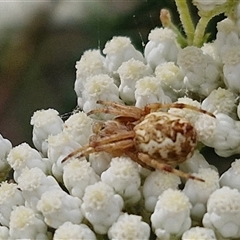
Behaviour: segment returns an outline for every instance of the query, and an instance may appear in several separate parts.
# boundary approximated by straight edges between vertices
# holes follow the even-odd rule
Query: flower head
[[[233,163],[232,161],[231,167],[228,170],[223,173],[220,179],[220,185],[223,186],[229,186],[227,187],[238,189],[240,192],[240,159],[236,159]]]
[[[217,33],[215,43],[221,59],[228,51],[228,48],[232,46],[238,46],[240,43],[240,39],[238,34],[238,30],[236,25],[234,21],[229,18],[226,18],[221,21],[217,23]]]
[[[119,96],[119,92],[118,88],[115,84],[113,78],[105,74],[100,74],[89,78],[87,82],[84,86],[83,93],[83,103],[84,101],[83,108],[84,112],[88,112],[98,107],[97,103],[97,100],[103,100],[107,101],[120,102]]]
[[[169,239],[171,235],[180,236],[188,229],[190,228],[191,224],[190,214],[191,204],[188,198],[185,194],[178,190],[168,189],[163,192],[159,197],[153,213],[151,216],[151,220],[154,231],[158,238]]]
[[[175,108],[173,107],[168,110],[169,113],[183,118],[189,121],[194,125],[195,122],[199,116],[198,112],[195,111],[190,109],[185,108],[179,109],[181,108]],[[188,97],[183,97],[178,99],[177,103],[181,103],[194,106],[195,107],[200,108],[200,103],[196,100],[194,100]]]
[[[85,160],[80,161],[79,159],[70,159],[72,160],[63,167],[63,182],[68,190],[72,196],[76,196],[80,198],[82,198],[84,194],[85,188],[90,185],[91,185],[100,180],[99,176],[95,173],[92,167],[90,167],[90,163]]]
[[[184,233],[182,236],[182,240],[213,240],[217,240],[217,239],[213,230],[211,229],[200,227],[193,227],[191,228],[185,232]]]
[[[9,229],[5,226],[0,226],[0,239],[9,239],[10,238],[9,233]]]
[[[38,201],[37,206],[38,211],[42,213],[44,217],[44,221],[50,226],[54,228],[58,228],[60,226],[65,222],[69,221],[75,224],[78,224],[82,222],[83,216],[80,208],[82,202],[79,198],[68,195],[67,193],[62,190],[58,189],[53,189],[55,190],[50,190],[43,193],[40,200]]]
[[[35,111],[32,117],[31,118],[31,125],[33,125],[32,139],[35,147],[45,156],[47,155],[48,145],[47,139],[49,135],[55,135],[61,132],[63,127],[63,121],[56,110],[52,109],[49,109],[45,110],[41,110]]]
[[[3,138],[1,134],[0,135],[0,181],[4,181],[7,177],[9,173],[10,169],[10,165],[8,163],[6,159],[7,157],[7,155],[10,151],[12,147],[12,146],[11,142],[7,139]]]
[[[67,240],[72,239],[91,240],[95,240],[97,239],[94,233],[87,225],[83,224],[74,224],[70,222],[66,222],[64,223],[56,229],[55,234],[54,232],[53,240]]]
[[[153,212],[158,199],[158,196],[162,194],[165,190],[170,189],[177,189],[179,184],[182,182],[178,176],[164,171],[157,170],[155,171],[150,173],[147,177],[144,182],[142,192],[143,190],[143,194],[145,201],[145,207],[147,211],[152,212]]]
[[[216,127],[214,131],[213,140],[209,146],[215,148],[215,151],[218,155],[226,157],[240,152],[240,126],[239,121],[236,121],[229,116],[225,114],[219,113],[220,114],[216,114]]]
[[[24,206],[16,206],[16,208],[12,211],[10,220],[9,229],[9,235],[11,239],[17,239],[21,238],[30,239],[47,239],[46,233],[47,231],[47,226],[38,216],[32,209]]]
[[[193,0],[193,4],[196,5],[199,10],[203,12],[206,12],[214,10],[216,7],[222,5],[228,1],[226,0],[207,0],[209,1],[201,0]]]
[[[145,240],[149,239],[150,235],[150,228],[148,224],[142,221],[140,216],[124,213],[124,214],[119,217],[116,222],[114,222],[110,229],[109,228],[108,235],[109,239],[122,239],[127,240],[138,239]]]
[[[92,125],[93,121],[86,113],[82,112],[78,112],[73,114],[64,122],[64,125],[63,132],[65,132],[69,135],[76,141],[81,145],[84,145],[88,143],[89,136],[92,134]]]
[[[155,28],[150,32],[148,37],[149,41],[146,45],[144,51],[144,55],[146,59],[148,64],[154,69],[159,65],[165,62],[170,62],[168,61],[176,62],[179,49],[179,48],[176,42],[176,35],[171,29],[167,28]]]
[[[218,232],[222,237],[230,239],[231,238],[240,238],[240,194],[237,189],[231,189],[225,186],[221,188],[214,191],[210,196],[207,203],[207,211],[203,218],[203,223],[204,227],[212,229]]]
[[[228,89],[219,88],[212,91],[207,98],[205,98],[201,105],[203,109],[207,110],[206,111],[214,113],[214,114],[219,113],[224,113],[233,117],[236,117],[236,103],[237,95]]]
[[[114,190],[120,195],[121,195],[125,202],[125,204],[134,204],[139,201],[141,195],[139,190],[141,182],[140,175],[138,169],[138,164],[137,164],[130,159],[126,157],[115,157],[117,158],[113,158],[108,169],[101,174],[101,180],[107,184],[113,187]]]
[[[167,62],[161,64],[157,66],[155,70],[155,74],[158,79],[160,82],[161,86],[166,94],[171,97],[172,100],[176,102],[177,98],[184,95],[186,90],[183,85],[183,74],[179,67],[173,62]]]
[[[19,175],[20,175],[24,168],[28,167],[29,168],[37,167],[41,169],[44,173],[48,173],[49,169],[48,165],[45,162],[40,154],[36,149],[32,148],[26,143],[23,143],[11,149],[7,158],[7,160],[11,167],[15,170],[14,174],[14,178],[16,181]]]
[[[204,182],[189,180],[187,181],[183,190],[183,192],[189,199],[192,205],[191,214],[192,218],[196,220],[201,220],[206,211],[206,209],[207,201],[212,192],[213,192],[220,187],[219,184],[219,174],[214,170],[210,168],[201,168],[198,173],[193,175],[205,180],[204,181]]]
[[[30,207],[36,211],[36,206],[41,197],[44,192],[55,189],[61,189],[57,181],[50,175],[51,176],[46,176],[39,168],[35,167],[30,169],[26,168],[22,171],[21,175],[18,178],[18,187],[21,189],[23,197],[24,197],[26,206]]]
[[[81,81],[84,86],[85,81],[89,76],[93,76],[99,74],[105,73],[107,72],[105,68],[104,67],[104,58],[101,54],[101,53],[99,49],[95,49],[91,50],[88,50],[84,52],[79,61],[77,61],[75,66],[76,68],[76,81]]]
[[[82,98],[82,90],[87,81],[88,81],[89,77],[100,74],[104,74],[108,73],[104,66],[104,58],[99,50],[93,49],[95,50],[88,50],[83,53],[80,60],[76,62],[76,80],[74,85],[74,89],[76,93],[77,97],[78,107],[82,108],[84,102]]]
[[[121,196],[117,194],[115,194],[113,188],[105,183],[101,182],[98,182],[89,186],[85,189],[85,193],[83,197],[83,203],[81,207],[83,213],[86,219],[92,224],[95,231],[100,234],[105,234],[113,223],[115,222],[121,213],[124,204],[123,200]]]
[[[239,71],[240,63],[240,49],[239,45],[237,46],[231,46],[229,47],[224,55],[223,60],[222,59],[224,65],[223,66],[224,81],[228,88],[235,92],[239,93],[240,89],[239,79],[238,77],[240,73]]]
[[[183,82],[184,80],[184,86],[190,91],[197,93],[201,96],[207,96],[212,90],[217,88],[220,84],[220,70],[218,64],[208,55],[204,54],[201,49],[194,46],[189,46],[179,51],[177,63],[185,76]]]
[[[146,65],[141,61],[133,59],[131,59],[127,61],[122,63],[122,65],[118,68],[117,73],[118,73],[120,78],[119,92],[121,99],[125,101],[124,102],[133,104],[135,101],[135,97],[134,93],[136,88],[136,84],[138,80],[146,76],[148,76],[152,74],[152,72],[151,68],[147,65]]]
[[[23,197],[22,193],[18,188],[17,184],[12,183],[2,182],[0,186],[0,223],[5,226],[9,226],[9,224],[11,212],[16,206],[20,205],[24,205],[25,201]]]
[[[130,39],[126,37],[122,37],[118,36],[120,37],[114,37],[109,41],[106,44],[104,50],[103,48],[103,53],[106,54],[106,59],[105,57],[104,65],[109,72],[111,72],[115,73],[121,65],[122,63],[132,59],[138,60],[144,62],[144,59],[141,53],[135,49],[135,48],[132,44]]]
[[[200,150],[195,150],[193,156],[188,159],[179,165],[180,170],[184,172],[192,173],[196,173],[202,168],[212,168],[214,167],[210,165],[205,158],[199,151]]]
[[[81,146],[78,142],[73,139],[71,135],[64,131],[63,131],[58,134],[53,136],[54,135],[49,136],[48,139],[49,146],[48,151],[48,158],[51,164],[52,168],[52,172],[55,178],[60,181],[62,180],[63,167],[62,160],[71,152],[77,149]]]
[[[165,94],[162,89],[160,81],[155,77],[148,77],[150,76],[140,79],[136,84],[136,89],[135,93],[136,103],[135,105],[138,107],[142,108],[148,104],[153,103],[159,102],[162,103],[167,103],[171,102],[171,99],[167,96]]]

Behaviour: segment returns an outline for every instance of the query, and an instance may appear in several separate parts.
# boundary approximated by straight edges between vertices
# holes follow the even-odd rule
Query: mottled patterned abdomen
[[[142,152],[147,154],[151,157],[162,162],[168,163],[170,164],[183,162],[187,159],[192,156],[197,143],[197,137],[196,132],[194,128],[191,123],[186,120],[172,115],[168,113],[162,112],[154,112],[147,115],[144,120],[134,127],[135,135],[134,141],[138,152]]]

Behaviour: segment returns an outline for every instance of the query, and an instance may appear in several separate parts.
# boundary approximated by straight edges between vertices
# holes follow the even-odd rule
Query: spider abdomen
[[[135,135],[134,140],[136,148],[139,152],[145,153],[155,159],[169,164],[176,163],[180,163],[184,161],[192,155],[197,143],[197,137],[196,132],[194,128],[191,123],[186,120],[168,113],[162,112],[154,112],[145,116],[142,122],[141,122],[134,127]]]

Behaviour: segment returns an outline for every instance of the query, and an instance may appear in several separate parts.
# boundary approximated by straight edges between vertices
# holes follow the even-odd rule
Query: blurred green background
[[[123,35],[131,37],[133,43],[139,50],[143,51],[143,45],[147,40],[147,36],[150,30],[160,25],[159,18],[159,12],[162,7],[175,8],[174,1],[152,0],[144,1],[140,0],[136,1],[106,1],[99,0],[95,1],[47,1],[43,2],[35,1],[28,2],[20,1],[0,1],[0,133],[11,141],[14,146],[23,142],[27,142],[32,145],[30,119],[34,111],[41,109],[54,108],[62,114],[72,111],[76,106],[76,97],[73,88],[75,77],[75,64],[85,50],[96,48],[103,49],[106,42],[116,35]]]
[[[103,49],[106,42],[114,36],[129,36],[136,47],[142,52],[150,29],[161,26],[159,19],[159,10],[164,7],[170,9],[173,13],[173,21],[181,27],[175,5],[174,0],[141,0],[131,1],[127,0],[117,1],[105,1],[101,0],[89,1],[46,1],[42,2],[32,0],[31,2],[17,1],[0,1],[0,133],[11,141],[14,146],[25,141],[32,146],[30,119],[34,111],[41,109],[54,108],[61,114],[71,112],[76,106],[76,97],[73,87],[75,79],[75,64],[85,50],[96,48]],[[192,7],[194,15],[197,21],[196,9]]]

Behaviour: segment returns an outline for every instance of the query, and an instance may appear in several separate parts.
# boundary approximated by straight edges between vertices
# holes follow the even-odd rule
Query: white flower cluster
[[[87,50],[76,64],[76,79],[74,87],[77,97],[78,106],[83,111],[75,112],[64,122],[55,109],[37,110],[31,118],[33,147],[26,143],[13,147],[9,141],[0,135],[0,239],[100,239],[121,240],[142,239],[185,240],[194,239],[198,240],[221,239],[240,239],[240,159],[236,159],[224,173],[218,172],[218,166],[209,165],[207,156],[203,156],[200,147],[212,147],[221,158],[240,153],[240,106],[239,101],[240,83],[240,3],[236,3],[235,9],[226,13],[227,18],[218,23],[216,39],[210,43],[205,43],[202,47],[189,45],[183,48],[178,40],[178,36],[172,27],[154,28],[150,33],[143,54],[134,47],[128,37],[113,37],[105,46],[104,50]],[[161,111],[183,118],[193,126],[196,132],[199,149],[195,149],[190,158],[177,166],[179,170],[199,179],[183,179],[173,173],[168,169],[151,171],[138,164],[136,157],[138,149],[134,149],[127,155],[120,149],[111,153],[111,143],[107,152],[94,152],[87,156],[75,155],[62,162],[64,158],[74,151],[87,145],[90,139],[95,140],[93,133],[101,135],[101,124],[113,116],[108,111],[112,106],[101,112],[101,100],[123,104],[128,110],[128,104],[143,109],[148,104],[157,103]],[[193,4],[197,6],[202,17],[231,5],[231,0],[214,1],[194,0]],[[127,118],[123,118],[124,129],[132,129],[132,124],[138,124],[140,120],[130,124]],[[87,112],[98,109],[100,113],[88,117]],[[110,128],[103,133],[111,135],[114,129]],[[97,147],[93,144],[85,151]],[[122,119],[119,113],[118,120]]]

